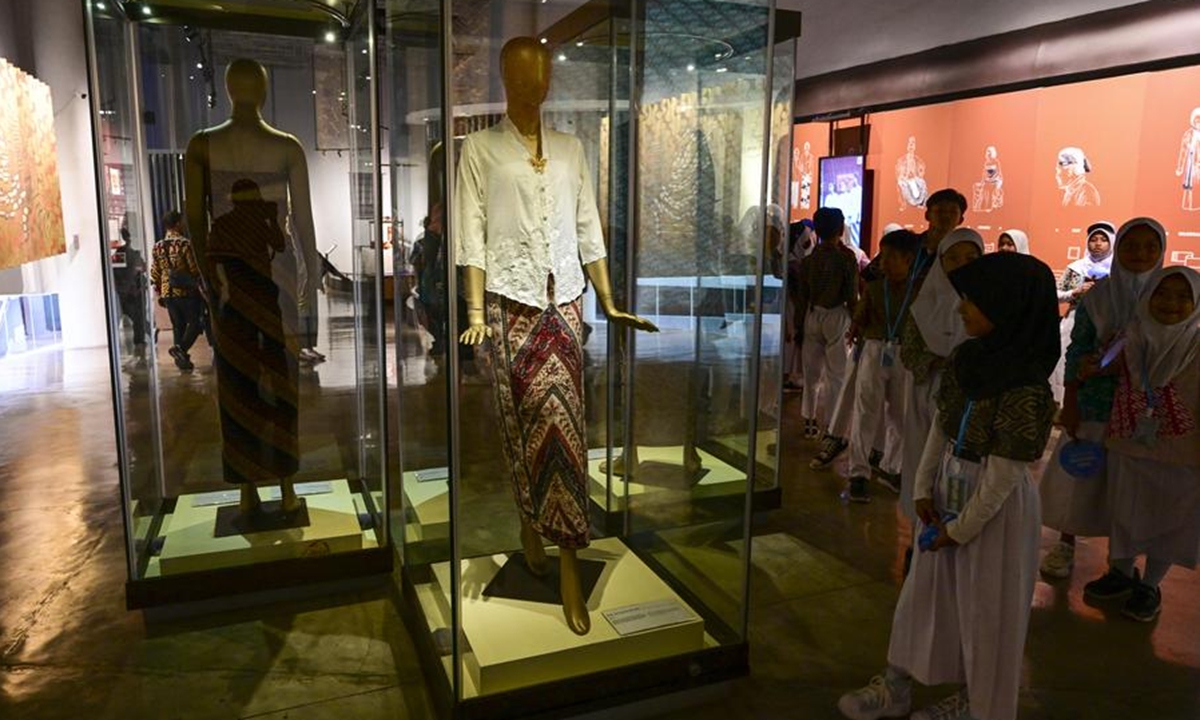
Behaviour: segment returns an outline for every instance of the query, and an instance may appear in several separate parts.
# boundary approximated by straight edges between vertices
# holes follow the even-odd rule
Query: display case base
[[[160,534],[164,542],[156,563],[158,575],[170,575],[296,558],[320,556],[353,551],[362,548],[364,534],[354,496],[345,479],[327,483],[328,492],[304,495],[308,524],[300,527],[275,527],[256,532],[253,527],[247,527],[248,532],[223,534],[218,519],[222,511],[228,513],[229,505],[215,504],[207,494],[191,494],[178,497],[173,512],[164,519]]]
[[[596,541],[588,549],[579,551],[580,559],[603,562],[605,567],[588,601],[592,630],[586,635],[578,636],[567,627],[560,604],[484,596],[483,589],[494,579],[508,559],[504,554],[462,560],[461,619],[465,644],[463,655],[464,696],[473,697],[496,694],[531,685],[537,685],[701,650],[706,644],[703,619],[619,539],[609,538]],[[416,593],[431,636],[444,635],[450,623],[451,564],[442,562],[432,567],[432,581],[417,586]],[[669,624],[633,632],[607,619],[615,611],[644,606],[657,601],[672,601],[683,612]],[[442,647],[439,664],[452,661],[448,647]]]

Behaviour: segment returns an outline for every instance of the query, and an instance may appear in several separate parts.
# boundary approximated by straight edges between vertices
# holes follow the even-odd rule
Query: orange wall
[[[1003,204],[993,209],[987,192],[982,207],[968,209],[965,224],[977,228],[991,246],[1005,228],[1020,228],[1029,234],[1033,253],[1059,271],[1082,253],[1084,227],[1101,218],[1119,224],[1137,214],[1155,217],[1168,228],[1168,262],[1200,268],[1200,167],[1196,173],[1194,209],[1184,209],[1182,179],[1175,174],[1182,140],[1194,108],[1200,108],[1200,66],[1005,94],[873,114],[868,118],[871,128],[868,167],[876,170],[873,224],[876,234],[891,221],[922,230],[924,209],[902,202],[896,179],[896,162],[905,155],[909,137],[916,138],[916,155],[924,162],[927,191],[953,186],[974,206],[974,185],[983,179],[986,147],[994,145],[1003,181]],[[1069,146],[1083,149],[1092,169],[1085,177],[1099,195],[1098,206],[1065,205],[1056,178],[1059,151]],[[794,154],[808,141],[815,157],[829,154],[828,124],[811,122],[794,127]],[[812,213],[792,206],[793,221]]]

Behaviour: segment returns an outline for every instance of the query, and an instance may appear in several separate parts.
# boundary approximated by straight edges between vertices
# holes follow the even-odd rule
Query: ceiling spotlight
[[[564,54],[560,53],[557,57],[557,58],[560,62],[564,62],[567,60],[567,56]]]
[[[721,73],[727,72],[728,68],[724,67],[720,67],[716,69],[716,72]]]
[[[152,16],[152,11],[149,5],[144,4],[141,8],[141,12],[143,16]]]
[[[107,8],[106,4],[102,2],[97,2],[95,5],[96,8],[101,11],[105,11]]]
[[[543,37],[541,38],[540,39],[540,43],[543,44],[547,44],[548,40],[547,38]]]
[[[196,65],[197,69],[203,69],[204,65],[203,66],[203,62],[198,62]]]
[[[336,34],[331,30],[330,30],[325,33],[324,38],[325,42],[332,43],[336,42],[337,38]]]

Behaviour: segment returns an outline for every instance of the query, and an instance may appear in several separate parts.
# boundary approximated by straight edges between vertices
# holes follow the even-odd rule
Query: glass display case
[[[769,0],[524,0],[500,2],[377,0],[384,216],[392,234],[395,393],[391,421],[397,449],[389,508],[403,570],[401,590],[437,701],[454,716],[525,717],[552,709],[622,701],[645,691],[722,679],[746,670],[750,522],[756,508],[778,501],[775,454],[781,385],[779,353],[785,207],[773,206],[787,186],[794,51],[800,16],[777,11]]]
[[[392,567],[387,508],[384,285],[392,264],[384,262],[372,19],[363,3],[250,0],[235,3],[127,2],[85,2],[100,211],[108,251],[105,276],[122,502],[127,537],[130,607],[141,607],[384,573]]]

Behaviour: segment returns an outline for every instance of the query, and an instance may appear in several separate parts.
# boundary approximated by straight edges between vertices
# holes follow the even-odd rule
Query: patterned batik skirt
[[[225,481],[236,484],[274,482],[295,476],[299,463],[298,434],[298,368],[295,326],[295,302],[270,275],[270,271],[236,259],[224,262],[230,298],[214,312],[215,358],[222,440],[222,462]]]
[[[489,292],[487,299],[487,317],[493,333],[490,345],[495,379],[494,388],[505,457],[511,470],[515,498],[521,514],[541,536],[562,548],[583,548],[589,544],[585,425],[583,394],[582,312],[580,299],[564,304],[537,309]]]

